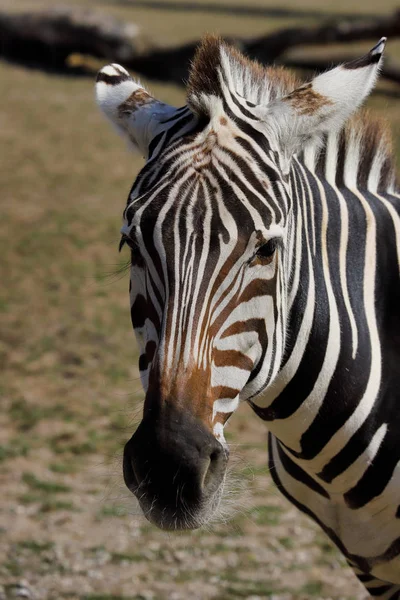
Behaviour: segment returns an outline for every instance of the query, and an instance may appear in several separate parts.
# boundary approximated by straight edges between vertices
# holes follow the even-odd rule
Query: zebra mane
[[[321,146],[316,152],[309,152],[305,151],[304,156],[306,166],[333,185],[348,187],[356,187],[361,190],[368,190],[374,192],[388,192],[393,193],[399,190],[399,186],[396,177],[396,168],[391,131],[386,120],[372,115],[368,109],[362,109],[351,118],[339,132],[333,132],[325,137]],[[333,170],[329,164],[329,145],[332,145],[337,159]],[[345,178],[345,174],[350,171],[354,173],[352,185]]]
[[[227,44],[220,38],[216,36],[206,36],[196,51],[192,64],[189,79],[187,93],[188,104],[196,114],[202,117],[211,117],[207,98],[211,96],[219,98],[223,98],[222,81],[226,83],[232,92],[236,93],[255,105],[261,104],[265,105],[274,100],[283,97],[302,83],[293,73],[282,67],[265,67],[259,63],[246,58],[241,52],[234,47]]]
[[[286,96],[304,83],[288,70],[281,67],[266,67],[245,57],[240,51],[215,36],[206,36],[198,48],[192,63],[187,90],[187,104],[203,123],[211,119],[219,99],[223,100],[228,89],[230,94],[234,94],[244,99],[249,106],[266,105]],[[385,120],[373,116],[366,110],[360,110],[340,130],[330,133],[312,147],[306,148],[304,154],[307,167],[334,184],[343,179],[345,167],[349,165],[356,174],[356,184],[359,189],[369,189],[373,191],[393,191],[398,189],[395,176],[395,162],[390,131]],[[329,143],[336,143],[338,159],[333,170],[327,162]]]

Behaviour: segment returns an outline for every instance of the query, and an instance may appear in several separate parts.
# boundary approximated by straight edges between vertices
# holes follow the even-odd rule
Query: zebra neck
[[[395,257],[399,225],[398,210],[392,208],[398,200],[367,191],[335,187],[325,179],[312,172],[301,161],[295,161],[291,174],[294,198],[291,243],[287,253],[292,257],[290,282],[286,291],[288,314],[286,349],[280,370],[274,382],[254,402],[254,410],[268,422],[269,429],[287,448],[292,456],[306,462],[309,471],[320,474],[325,468],[327,481],[340,470],[339,463],[349,445],[354,444],[368,453],[372,429],[381,442],[386,435],[385,424],[389,418],[388,412],[382,410],[383,396],[381,388],[385,366],[382,362],[382,338],[391,332],[382,328],[376,302],[376,286],[380,286],[380,302],[386,302],[386,296],[392,296],[400,302],[400,292],[398,280],[399,268],[395,259],[388,277],[387,266],[376,251],[378,240],[383,238],[388,246],[393,245]],[[381,272],[393,283],[390,288],[383,282]],[[397,331],[390,334],[399,335],[400,329],[396,320]],[[388,371],[384,377],[394,377]],[[392,220],[387,218],[392,209]]]

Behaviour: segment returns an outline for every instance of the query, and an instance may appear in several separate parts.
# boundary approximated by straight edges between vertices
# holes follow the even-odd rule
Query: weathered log
[[[377,41],[384,36],[393,38],[400,37],[400,9],[393,14],[379,18],[363,17],[356,20],[342,20],[312,27],[297,27],[280,30],[271,34],[248,40],[235,38],[226,39],[249,57],[257,60],[263,64],[272,64],[277,63],[289,65],[295,68],[323,70],[339,62],[337,59],[333,60],[327,58],[322,61],[311,59],[302,63],[284,59],[284,54],[290,49],[297,46],[321,45],[335,43],[347,43],[357,41]],[[149,53],[135,56],[126,66],[147,77],[156,79],[160,81],[172,81],[179,84],[187,78],[189,66],[198,41],[175,48],[153,50]],[[390,66],[383,69],[382,76],[392,81],[400,83],[398,67]],[[310,68],[310,64],[316,65]]]
[[[382,37],[388,37],[395,38],[400,36],[400,10],[396,10],[392,15],[375,18],[362,17],[358,20],[341,20],[318,26],[310,27],[298,27],[281,30],[268,35],[259,37],[254,40],[249,40],[242,42],[241,47],[248,55],[264,63],[270,63],[274,61],[289,49],[298,46],[322,45],[327,44],[374,40],[378,41]]]
[[[0,56],[40,68],[66,72],[82,72],[81,66],[72,71],[66,62],[72,54],[86,55],[110,62],[120,62],[126,67],[149,78],[181,84],[188,76],[189,67],[198,41],[173,48],[158,48],[149,44],[134,24],[126,24],[110,16],[89,10],[61,8],[46,11],[17,14],[0,13]],[[253,39],[231,38],[227,40],[237,46],[242,52],[264,64],[278,63],[300,69],[323,70],[339,61],[327,58],[320,60],[316,58],[305,59],[286,57],[285,52],[294,47],[370,40],[377,41],[381,36],[400,37],[400,9],[389,16],[339,20],[314,27],[292,27]],[[382,77],[400,84],[400,69],[392,64],[384,67]]]
[[[135,24],[125,24],[113,17],[88,10],[74,9],[62,7],[46,11],[16,14],[0,12],[0,56],[29,65],[37,65],[45,68],[64,69],[67,57],[74,53],[85,54],[105,60],[127,63],[131,62],[137,52],[142,52],[148,49]]]

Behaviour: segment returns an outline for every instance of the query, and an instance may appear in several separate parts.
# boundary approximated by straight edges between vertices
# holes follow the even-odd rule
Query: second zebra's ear
[[[134,148],[138,149],[144,157],[148,159],[152,146],[152,142],[171,127],[171,122],[188,114],[189,110],[178,109],[157,100],[142,86],[133,80],[124,68],[116,64],[111,64],[104,67],[99,71],[96,81],[96,100],[101,110],[119,132],[129,139]],[[180,134],[185,129],[181,127]],[[173,141],[173,136],[170,136],[170,141]]]
[[[316,77],[310,82],[298,88],[288,95],[267,105],[265,116],[265,121],[272,135],[276,140],[279,148],[288,160],[295,154],[303,149],[310,140],[317,139],[327,132],[341,128],[352,113],[361,105],[372,89],[377,77],[386,39],[382,38],[376,46],[367,54],[361,58],[344,64]]]

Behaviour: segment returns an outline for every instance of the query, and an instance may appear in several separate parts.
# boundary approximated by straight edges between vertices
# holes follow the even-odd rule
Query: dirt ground
[[[131,436],[140,417],[142,396],[136,365],[137,356],[129,318],[127,255],[118,255],[120,216],[133,179],[141,165],[140,158],[131,155],[99,115],[93,101],[93,81],[49,75],[0,62],[1,217],[0,222],[0,370],[0,599],[29,598],[36,600],[175,600],[240,599],[255,600],[362,599],[366,596],[341,557],[321,531],[295,509],[275,489],[267,469],[265,425],[244,405],[232,420],[227,434],[232,450],[237,492],[230,500],[237,513],[233,519],[193,533],[169,534],[158,531],[144,520],[122,482],[121,455],[124,442]],[[172,44],[199,37],[204,30],[253,35],[299,21],[294,19],[250,17],[204,12],[145,7],[134,8],[123,2],[77,1],[136,22],[160,43]],[[371,108],[387,115],[396,133],[400,132],[399,98],[386,84],[370,101]],[[150,83],[150,88],[160,99],[178,105],[185,101],[182,89]],[[326,11],[376,11],[376,4],[339,0]],[[0,8],[21,9],[46,4],[35,0],[0,0]],[[383,1],[379,10],[390,10],[394,4]],[[388,46],[394,56],[400,43]]]

